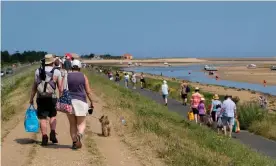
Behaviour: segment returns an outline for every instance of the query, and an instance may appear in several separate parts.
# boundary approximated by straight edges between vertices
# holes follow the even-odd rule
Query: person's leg
[[[184,104],[186,107],[187,103],[187,96],[185,96],[184,100]]]
[[[227,117],[222,117],[222,121],[223,125],[224,135],[227,136],[227,125],[228,127]]]
[[[37,103],[37,115],[40,121],[40,128],[42,136],[42,140],[41,144],[42,146],[46,146],[48,144],[47,127],[47,117],[49,113],[50,112],[44,111],[48,109],[46,108],[44,102],[46,101],[42,101],[42,100],[38,98],[36,101]]]
[[[77,126],[77,122],[76,118],[74,114],[67,114],[68,119],[70,127],[70,133],[72,141],[74,142],[78,141],[76,140],[77,130],[78,132]]]
[[[52,99],[52,103],[51,107],[49,104],[49,115],[48,115],[50,119],[50,124],[49,122],[51,131],[50,134],[50,141],[52,141],[54,143],[58,143],[58,141],[56,137],[56,125],[57,121],[56,118],[57,112],[55,108],[55,107],[57,100],[58,99]]]
[[[232,130],[234,123],[234,118],[230,117],[229,117],[228,121],[229,125],[229,131],[230,129],[229,133],[229,137],[232,137]]]
[[[78,116],[76,117],[77,123],[78,132],[77,135],[77,142],[76,144],[78,148],[81,148],[82,146],[81,140],[83,136],[85,129],[86,125],[85,116]]]

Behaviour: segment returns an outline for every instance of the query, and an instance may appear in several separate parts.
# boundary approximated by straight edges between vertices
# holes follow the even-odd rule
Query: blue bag
[[[24,124],[26,133],[27,132],[32,132],[36,133],[39,132],[40,124],[39,126],[39,121],[37,115],[37,110],[33,107],[35,106],[31,105],[30,106],[27,110],[25,114],[25,119]]]

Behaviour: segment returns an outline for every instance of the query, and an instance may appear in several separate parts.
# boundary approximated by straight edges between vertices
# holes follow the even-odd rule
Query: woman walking
[[[133,71],[132,76],[133,89],[136,89],[136,75]]]
[[[70,126],[70,131],[71,137],[73,142],[72,149],[77,149],[82,147],[81,139],[82,139],[85,130],[86,124],[85,119],[88,112],[89,107],[87,102],[86,99],[86,94],[91,104],[91,108],[93,108],[92,94],[89,83],[88,79],[81,71],[80,73],[81,66],[81,62],[78,60],[73,60],[72,63],[72,71],[68,73],[67,83],[68,83],[69,94],[70,94],[72,98],[72,102],[73,110],[72,114],[67,114]]]
[[[124,79],[125,87],[128,88],[129,78],[129,74],[126,72],[124,75]]]
[[[142,90],[145,86],[145,80],[143,72],[142,72],[140,76],[140,80],[141,88]]]
[[[213,98],[211,106],[210,114],[212,118],[213,122],[217,122],[218,120],[218,118],[217,118],[219,111],[220,113],[222,103],[219,99],[218,93],[217,95],[216,93],[213,97]]]
[[[200,102],[198,106],[198,110],[200,119],[199,118],[200,122],[200,125],[202,125],[202,123],[205,123],[205,118],[206,110],[204,102],[205,100],[206,99],[202,98],[201,97]]]

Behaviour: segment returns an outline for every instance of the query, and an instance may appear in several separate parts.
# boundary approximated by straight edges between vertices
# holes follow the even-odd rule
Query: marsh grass
[[[136,144],[137,148],[147,147],[156,153],[156,155],[168,165],[179,166],[187,165],[196,166],[200,165],[211,166],[222,166],[233,165],[238,166],[267,165],[276,165],[275,161],[253,151],[248,148],[237,141],[217,134],[207,127],[200,127],[197,125],[187,121],[176,113],[169,112],[168,109],[145,97],[140,95],[125,88],[119,86],[101,76],[86,73],[90,81],[96,92],[104,94],[105,101],[109,107],[114,108],[114,112],[125,115],[129,129],[125,135],[132,135],[132,142],[141,142]]]

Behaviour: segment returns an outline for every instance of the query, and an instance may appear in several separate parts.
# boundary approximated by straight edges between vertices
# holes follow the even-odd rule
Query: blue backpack
[[[28,132],[32,132],[36,133],[39,132],[40,127],[39,122],[37,115],[37,112],[33,105],[30,105],[25,114],[25,119],[24,123],[25,131]]]

